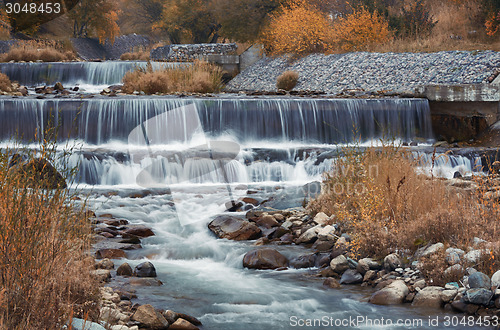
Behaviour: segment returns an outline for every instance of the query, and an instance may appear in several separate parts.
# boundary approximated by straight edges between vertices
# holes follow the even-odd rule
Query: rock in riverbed
[[[250,251],[245,255],[243,261],[243,266],[247,268],[254,269],[274,269],[286,267],[288,266],[288,259],[276,250],[268,248]]]
[[[261,234],[261,230],[254,224],[240,218],[235,217],[231,216],[223,215],[217,217],[208,224],[208,227],[217,237],[222,238],[239,241],[242,240],[249,240],[258,238]]]

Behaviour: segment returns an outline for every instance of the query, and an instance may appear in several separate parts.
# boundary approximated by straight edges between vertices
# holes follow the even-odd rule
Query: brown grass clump
[[[140,68],[126,74],[123,79],[123,91],[127,93],[132,93],[135,91],[143,92],[147,94],[157,94],[155,93],[165,94],[179,92],[208,93],[218,92],[221,88],[222,71],[218,66],[200,61],[196,61],[191,65],[181,66],[173,68],[165,68],[160,70],[154,71],[149,62],[146,69]]]
[[[90,242],[90,224],[82,209],[70,204],[70,197],[68,189],[47,190],[41,188],[49,184],[42,179],[36,181],[26,176],[26,171],[15,170],[17,165],[9,168],[9,150],[4,150],[0,155],[0,318],[0,328],[11,329],[60,329],[73,316],[91,320],[97,316],[98,284],[92,277],[90,271],[94,261],[86,255]],[[46,152],[42,152],[41,157],[49,159],[50,155]]]
[[[446,245],[466,249],[471,245],[475,236],[491,242],[498,242],[500,207],[500,201],[486,198],[487,194],[487,182],[476,182],[480,188],[474,194],[453,190],[443,180],[418,174],[416,167],[418,163],[410,153],[394,146],[386,146],[381,148],[372,148],[362,151],[355,149],[346,149],[343,156],[337,160],[333,170],[324,176],[324,193],[308,205],[312,213],[323,212],[334,215],[336,221],[346,231],[350,232],[353,238],[351,248],[354,255],[358,256],[383,257],[392,252],[398,252],[408,257],[417,249],[429,243],[441,242]],[[480,267],[484,272],[489,270]]]
[[[291,91],[296,85],[298,81],[299,75],[297,72],[293,71],[284,71],[277,79],[277,85],[276,83],[277,88],[282,90]]]
[[[12,82],[11,81],[8,76],[2,73],[0,73],[0,91],[5,92],[12,92],[13,90]]]
[[[76,56],[74,52],[70,50],[64,50],[61,46],[54,42],[30,41],[20,42],[15,46],[14,46],[6,53],[0,57],[0,61],[5,62],[13,61],[17,62],[22,61],[28,62],[33,61],[54,62],[75,60]]]
[[[141,50],[143,51],[129,52],[125,53],[121,55],[120,60],[125,61],[148,61],[150,58],[150,53],[149,51]]]

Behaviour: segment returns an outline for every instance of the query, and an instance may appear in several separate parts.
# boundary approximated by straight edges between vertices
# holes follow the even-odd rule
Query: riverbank
[[[403,93],[413,95],[417,86],[434,85],[481,84],[491,83],[498,74],[500,67],[500,57],[498,52],[490,51],[447,51],[434,53],[372,53],[364,52],[326,55],[316,54],[299,59],[291,59],[287,57],[265,58],[256,63],[239,74],[227,85],[226,90],[235,92],[246,91],[277,92],[276,83],[277,77],[285,71],[295,71],[300,75],[295,91],[313,91],[336,95],[346,91],[361,92],[382,92]]]

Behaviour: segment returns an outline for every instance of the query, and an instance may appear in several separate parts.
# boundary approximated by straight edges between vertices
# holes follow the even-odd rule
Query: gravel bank
[[[284,57],[274,58],[264,58],[235,77],[227,86],[227,91],[276,91],[276,79],[283,71],[292,70],[299,72],[299,81],[294,90],[322,91],[331,94],[337,94],[347,89],[361,89],[365,91],[389,91],[401,93],[414,91],[415,87],[423,85],[472,84],[487,83],[489,78],[500,68],[500,53],[492,51],[449,51],[434,53],[370,53],[364,52],[328,55],[318,54],[312,55],[293,62]]]

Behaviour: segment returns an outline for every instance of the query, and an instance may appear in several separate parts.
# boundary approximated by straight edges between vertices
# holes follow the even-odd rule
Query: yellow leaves
[[[261,40],[269,54],[284,54],[288,53],[299,54],[304,54],[324,51],[327,47],[326,41],[330,27],[328,19],[323,14],[307,4],[304,0],[295,0],[285,6],[281,6],[280,10],[275,14],[270,14],[271,20],[261,35]]]
[[[366,49],[367,46],[375,44],[381,44],[390,40],[391,36],[388,23],[385,19],[376,13],[377,12],[372,13],[362,6],[360,9],[355,9],[353,13],[344,17],[338,18],[334,24],[331,36],[331,41],[335,48],[345,51],[357,51]]]
[[[391,34],[388,23],[384,18],[376,13],[372,13],[365,8],[355,9],[353,13],[344,17],[339,17],[333,22],[322,13],[302,0],[295,0],[283,6],[275,13],[270,15],[270,22],[261,35],[261,41],[270,54],[275,55],[291,53],[301,55],[318,52],[324,52],[329,50],[354,51],[365,49],[371,45],[384,43],[391,39]]]
[[[490,36],[490,37],[495,35],[498,31],[500,27],[500,12],[498,15],[492,14],[489,19],[487,19],[485,23],[486,31],[487,35]]]

